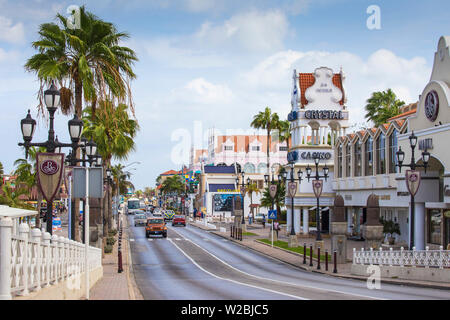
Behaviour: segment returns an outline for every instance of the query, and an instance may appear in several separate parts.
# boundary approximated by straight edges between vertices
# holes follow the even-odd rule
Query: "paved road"
[[[307,272],[255,252],[208,232],[189,225],[185,227],[173,227],[169,225],[168,238],[146,238],[144,227],[134,227],[129,223],[130,240],[133,269],[137,284],[145,299],[196,300],[239,300],[322,299],[450,299],[450,292],[448,291],[382,284],[381,290],[368,290],[364,281],[341,279],[330,276]]]

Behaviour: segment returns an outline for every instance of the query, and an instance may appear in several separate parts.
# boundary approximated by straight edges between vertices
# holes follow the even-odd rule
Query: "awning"
[[[38,213],[37,211],[21,209],[16,208],[12,208],[8,206],[0,205],[0,217],[6,217],[17,218],[31,216],[37,215]]]
[[[235,184],[209,184],[209,192],[236,192],[236,189]]]

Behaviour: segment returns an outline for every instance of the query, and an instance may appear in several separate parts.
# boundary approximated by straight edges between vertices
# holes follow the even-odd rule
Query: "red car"
[[[176,217],[175,215],[172,221],[172,226],[179,225],[187,226],[186,225],[186,223],[185,216],[181,215],[177,215]]]

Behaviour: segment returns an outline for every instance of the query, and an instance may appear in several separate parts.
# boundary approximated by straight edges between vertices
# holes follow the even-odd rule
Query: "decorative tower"
[[[329,207],[333,206],[335,195],[331,184],[334,176],[334,153],[333,148],[336,141],[340,136],[345,135],[348,127],[349,114],[345,105],[346,100],[343,88],[344,75],[341,68],[340,73],[333,73],[332,69],[325,67],[319,67],[312,73],[298,73],[294,70],[293,80],[294,80],[291,102],[292,109],[287,119],[291,122],[291,137],[292,143],[288,157],[288,161],[295,164],[295,177],[300,169],[304,172],[308,166],[315,170],[314,160],[317,156],[320,160],[319,167],[320,172],[325,166],[329,168],[328,180],[324,181],[322,193],[320,197],[321,224],[323,232],[329,232],[330,223],[329,218]],[[300,233],[300,218],[303,213],[303,233],[307,234],[309,230],[309,211],[315,212],[317,204],[311,183],[304,178],[294,199],[294,226],[296,233]],[[291,200],[287,197],[286,204],[289,213],[291,212]],[[287,214],[289,228],[291,221],[291,214]],[[312,179],[315,172],[311,175]]]

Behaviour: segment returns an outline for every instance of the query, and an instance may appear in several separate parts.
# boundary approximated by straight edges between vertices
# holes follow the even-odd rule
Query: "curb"
[[[192,224],[194,226],[198,228],[203,230],[210,231],[216,235],[229,240],[243,247],[245,247],[259,253],[271,258],[297,268],[301,270],[338,278],[346,279],[350,279],[362,281],[367,281],[368,277],[362,277],[351,275],[337,274],[314,270],[301,266],[291,263],[280,258],[275,257],[257,249],[248,246],[242,243],[242,242],[221,234],[214,230],[203,229],[199,226]],[[402,281],[388,279],[382,278],[380,283],[388,284],[401,285],[415,287],[435,289],[442,290],[450,290],[449,286],[443,286],[436,284],[425,284],[414,282],[409,282],[408,280]],[[304,257],[302,255],[285,249],[273,246],[275,248],[300,257]],[[271,245],[261,242],[255,239],[254,241],[267,246],[271,246]],[[312,259],[317,262],[316,258]]]

